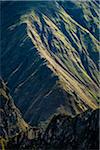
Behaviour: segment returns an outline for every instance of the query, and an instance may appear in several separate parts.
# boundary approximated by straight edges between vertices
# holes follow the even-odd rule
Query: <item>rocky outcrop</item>
[[[97,150],[98,149],[99,139],[99,111],[98,109],[94,111],[91,109],[74,117],[69,116],[69,115],[62,111],[58,114],[54,114],[47,122],[47,123],[43,122],[44,125],[40,125],[40,127],[32,127],[27,124],[23,119],[20,112],[16,107],[9,93],[9,90],[1,78],[0,81],[0,142],[2,150],[4,148],[8,150],[21,150],[25,149],[42,150],[76,150],[74,149],[81,150],[79,149],[86,150],[93,149]]]
[[[64,114],[54,115],[54,117],[50,120],[48,125],[45,129],[44,131],[39,129],[36,129],[37,131],[35,135],[35,138],[32,134],[32,132],[36,130],[35,129],[31,129],[23,135],[22,134],[17,137],[17,139],[15,138],[11,139],[7,144],[7,146],[9,149],[16,150],[16,145],[18,150],[30,149],[37,150],[80,150],[90,150],[94,149],[95,150],[99,150],[99,125],[98,121],[99,117],[99,110],[91,111],[93,110],[89,110],[73,118],[69,116]],[[31,138],[28,138],[29,132],[31,133]]]
[[[10,95],[9,92],[9,90],[6,85],[0,77],[0,147],[4,148],[6,144],[9,140],[9,139],[14,137],[17,136],[18,136],[18,134],[22,132],[26,132],[28,128],[28,124],[24,121],[19,110],[18,110],[14,104],[13,100]]]
[[[9,94],[9,90],[1,79],[0,80],[0,137],[4,137],[5,139],[9,137],[12,137],[22,131],[26,131],[26,130],[28,127],[27,123],[24,121],[19,110],[18,110],[14,104],[14,103],[10,95]]]
[[[99,110],[91,111],[93,110],[91,110],[86,111],[86,112],[76,116],[75,118],[69,117],[71,116],[64,115],[60,115],[62,114],[53,117],[53,118],[49,124],[44,134],[43,139],[43,149],[48,150],[52,149],[57,150],[88,150],[92,149],[96,150],[99,149]]]
[[[16,149],[16,150],[22,147],[23,149],[25,144],[25,147],[32,147],[31,140],[33,140],[37,139],[41,131],[41,129],[36,127],[32,127],[26,123],[22,117],[22,116],[19,110],[15,105],[13,100],[9,93],[9,89],[8,88],[2,79],[0,77],[0,148],[3,150],[8,149],[12,150]]]

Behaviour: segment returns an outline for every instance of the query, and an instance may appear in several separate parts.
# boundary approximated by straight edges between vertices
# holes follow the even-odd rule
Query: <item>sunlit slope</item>
[[[26,26],[22,25],[21,25],[10,31],[10,32],[12,36],[11,40],[8,44],[9,48],[4,51],[3,50],[2,59],[2,75],[6,81],[7,81],[10,88],[11,94],[12,94],[17,106],[19,107],[22,112],[24,116],[24,118],[33,123],[34,123],[41,120],[45,120],[49,116],[54,113],[62,104],[65,110],[66,109],[69,114],[71,114],[75,115],[75,114],[85,110],[89,107],[84,103],[72,93],[69,92],[67,93],[62,89],[57,75],[54,74],[51,70],[46,64],[45,59],[41,59],[36,48],[33,45],[31,41],[27,36],[26,30]],[[17,39],[13,38],[15,37],[19,37]],[[27,40],[23,40],[24,37]],[[9,43],[11,42],[12,44]]]
[[[84,2],[71,0],[69,1],[59,1],[59,3],[70,16],[77,22],[90,31],[93,35],[94,36],[98,39],[99,39],[99,2],[98,0],[94,1],[95,0],[87,1]]]
[[[68,114],[74,115],[89,108],[94,109],[98,107],[97,103],[98,99],[98,54],[99,46],[98,41],[86,28],[81,26],[82,25],[72,19],[70,15],[57,3],[53,2],[34,2],[29,4],[25,3],[24,9],[20,8],[17,1],[16,3],[11,5],[11,9],[16,10],[15,14],[10,15],[10,16],[6,21],[4,16],[3,18],[2,37],[2,48],[1,57],[2,63],[1,65],[3,78],[7,81],[10,88],[11,93],[13,96],[17,105],[23,113],[25,118],[31,123],[36,123],[42,120],[46,120],[50,115],[57,111],[60,107],[66,110]],[[16,5],[16,9],[14,9]]]
[[[91,94],[98,92],[97,84],[97,68],[93,59],[94,56],[92,56],[91,53],[94,53],[94,55],[98,52],[98,41],[93,37],[89,31],[82,27],[77,23],[69,16],[64,12],[62,8],[61,8],[59,12],[59,16],[60,16],[64,23],[64,25],[68,27],[68,29],[65,28],[65,33],[66,35],[68,30],[69,34],[69,37],[65,36],[59,29],[52,20],[50,20],[47,16],[43,15],[41,19],[39,17],[41,16],[37,16],[34,11],[30,14],[24,18],[21,19],[25,19],[25,23],[27,24],[28,34],[30,38],[31,38],[34,45],[37,49],[42,57],[46,59],[49,67],[58,75],[61,80],[62,84],[63,82],[63,87],[67,90],[71,90],[76,92],[81,97],[85,97],[81,99],[83,99],[87,101],[92,98],[93,94],[92,96]],[[84,64],[86,60],[84,59],[86,59],[91,62],[93,69],[91,69],[91,65],[88,70],[84,65]],[[44,31],[43,33],[42,26],[44,26]],[[70,40],[70,38],[72,40],[72,44]],[[76,47],[73,46],[74,43]],[[89,76],[90,72],[92,74]],[[86,42],[86,38],[88,39]],[[90,45],[90,48],[88,48],[89,46]],[[88,43],[90,43],[91,40],[91,44]],[[86,58],[81,58],[84,57]],[[86,97],[87,94],[87,99]]]

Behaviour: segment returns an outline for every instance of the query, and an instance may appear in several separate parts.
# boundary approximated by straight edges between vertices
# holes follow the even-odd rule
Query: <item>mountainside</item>
[[[99,70],[99,1],[76,1],[72,0],[66,1],[67,0],[57,1],[56,0],[50,1],[36,1],[8,1],[0,2],[1,7],[0,26],[1,41],[0,58],[0,137],[0,149],[5,150],[5,149],[10,150],[99,150],[99,76],[98,78]]]
[[[28,138],[27,133],[26,134],[22,134],[18,136],[11,139],[10,140],[7,144],[7,148],[9,149],[16,150],[16,146],[19,150],[27,149],[40,150],[38,149],[45,150],[76,150],[74,149],[80,150],[80,149],[84,150],[95,149],[95,150],[99,149],[99,134],[98,119],[99,111],[97,110],[95,111],[88,111],[74,118],[69,117],[65,115],[58,115],[53,117],[53,118],[45,130],[46,131],[40,132],[38,132],[37,137],[32,136],[32,139]],[[94,118],[95,120],[95,125],[94,122]],[[30,132],[31,130],[27,131]],[[80,122],[80,126],[79,124]]]
[[[41,145],[42,149],[49,150],[86,150],[90,150],[94,149],[95,150],[99,149],[99,126],[98,122],[99,114],[99,110],[91,111],[93,110],[91,110],[86,111],[86,112],[76,116],[77,117],[71,118],[73,117],[63,114],[55,115],[52,119],[47,127],[45,132],[41,141],[42,145],[41,143],[39,146]],[[95,119],[95,124],[94,122]]]
[[[22,150],[27,149],[40,150],[38,149],[47,150],[51,149],[64,150],[72,150],[76,149],[78,150],[82,149],[83,150],[94,149],[98,149],[99,145],[99,140],[98,142],[99,136],[99,122],[98,124],[99,118],[99,111],[98,109],[94,111],[91,109],[74,117],[72,117],[66,114],[66,112],[62,112],[57,114],[54,114],[48,121],[48,123],[44,122],[40,127],[32,127],[27,124],[23,119],[21,116],[20,112],[16,107],[9,93],[9,90],[1,78],[0,81],[0,117],[1,115],[0,122],[0,143],[1,149],[14,150]]]
[[[84,2],[79,1],[75,2],[77,1],[69,0],[71,1],[59,1],[60,5],[64,8],[67,13],[69,13],[72,18],[82,26],[89,30],[89,32],[93,34],[93,36],[97,38],[99,41],[99,16],[98,12],[99,8],[99,2],[98,0],[94,1],[93,0],[89,1],[84,1],[86,2],[82,1]]]
[[[7,82],[10,89],[11,94],[14,99],[17,106],[21,111],[25,119],[31,124],[37,124],[42,121],[46,120],[52,115],[56,112],[63,108],[63,111],[66,111],[69,115],[73,116],[87,110],[89,108],[95,109],[98,108],[98,88],[99,84],[98,79],[99,44],[98,39],[98,9],[97,2],[91,1],[82,3],[70,1],[70,2],[65,1],[59,2],[54,1],[50,2],[38,2],[35,1],[31,2],[1,2],[1,38],[2,36],[1,43],[1,75],[3,79]],[[75,8],[80,12],[79,17],[80,18],[78,21],[77,12],[75,15]],[[71,6],[74,9],[70,9]],[[87,11],[87,7],[89,8]]]
[[[26,131],[27,127],[28,129],[28,124],[25,122],[21,116],[20,112],[16,107],[14,104],[14,103],[10,95],[9,96],[9,91],[8,89],[2,80],[1,78],[0,81],[0,137],[4,138],[5,139],[11,138],[12,137],[23,131]]]
[[[98,122],[99,114],[99,110],[94,110],[96,111],[89,110],[82,114],[75,117],[76,118],[71,118],[71,117],[64,114],[54,115],[54,116],[48,124],[44,131],[42,129],[41,131],[43,132],[37,132],[37,136],[34,138],[31,133],[31,138],[32,139],[28,138],[27,133],[25,134],[20,135],[11,139],[10,140],[7,144],[8,149],[16,150],[16,146],[19,150],[27,149],[40,150],[38,149],[45,150],[76,150],[74,149],[81,150],[88,150],[92,149],[96,150],[99,149],[99,126]],[[28,133],[29,134],[31,130],[29,130]],[[95,122],[94,124],[94,120],[95,118]]]
[[[28,145],[28,142],[31,147],[34,145],[29,142],[33,139],[36,139],[40,131],[41,131],[40,128],[34,127],[29,126],[24,120],[21,115],[20,111],[18,109],[15,105],[13,100],[9,93],[9,89],[8,88],[2,79],[0,77],[0,149],[4,150],[7,149],[7,150],[12,149],[12,150],[16,149],[16,150],[20,147],[21,141],[25,140],[24,141],[23,145]]]

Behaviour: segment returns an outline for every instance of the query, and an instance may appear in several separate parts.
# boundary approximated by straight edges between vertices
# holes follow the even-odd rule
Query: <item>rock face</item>
[[[17,136],[17,134],[19,134],[21,132],[25,132],[27,130],[28,126],[28,125],[23,119],[21,116],[20,112],[16,107],[14,104],[14,103],[10,95],[9,96],[9,91],[8,89],[2,80],[0,78],[0,140],[4,140],[3,139],[7,141],[8,139],[14,137],[12,136]]]
[[[80,150],[90,150],[94,149],[95,150],[99,150],[99,122],[98,124],[99,118],[99,110],[91,111],[93,110],[89,110],[73,118],[69,116],[62,114],[56,115],[52,118],[47,127],[43,130],[37,129],[37,131],[33,129],[28,130],[28,131],[26,134],[22,135],[22,134],[17,137],[17,140],[15,140],[16,138],[11,139],[7,144],[8,149],[14,149],[16,150],[16,145],[17,147],[17,149],[21,150],[25,149],[42,150]],[[35,133],[35,135],[34,137],[32,134],[31,138],[28,138],[29,132],[33,133],[31,132],[35,131],[36,134],[37,133],[37,137]],[[95,123],[94,121],[95,119]]]
[[[1,74],[4,80],[9,84],[10,92],[16,104],[21,111],[25,119],[32,124],[37,124],[42,121],[47,119],[61,107],[62,107],[66,110],[68,114],[73,116],[82,112],[89,108],[96,109],[98,106],[98,64],[99,56],[98,52],[99,48],[98,39],[98,20],[97,22],[98,14],[98,9],[97,2],[85,2],[85,6],[82,2],[66,2],[68,1],[58,2],[54,1],[50,2],[38,2],[35,1],[31,2],[25,2],[23,6],[23,2],[1,2],[1,35],[2,39],[1,44],[1,62],[2,60],[1,69]],[[79,13],[79,17],[77,17],[77,12],[75,15],[77,9]],[[90,23],[93,22],[93,25]]]
[[[12,98],[9,93],[9,90],[3,80],[0,77],[0,147],[2,150],[7,149],[18,149],[21,145],[21,140],[22,142],[24,139],[24,144],[23,142],[22,146],[24,146],[26,141],[26,145],[30,147],[33,146],[30,143],[30,142],[32,139],[36,139],[41,130],[40,129],[35,127],[33,128],[26,123],[22,117],[20,112],[18,108],[15,105]],[[11,140],[12,142],[12,143],[10,142]]]
[[[91,110],[86,111],[86,112],[76,116],[77,117],[73,118],[69,116],[65,115],[60,115],[62,114],[53,117],[53,118],[49,124],[44,134],[43,139],[44,144],[43,149],[47,149],[62,150],[83,150],[90,150],[95,149],[95,150],[99,149],[99,128],[99,122],[98,124],[99,118],[99,110],[91,111],[93,110]],[[95,119],[95,123],[94,121]]]
[[[74,117],[72,117],[62,112],[58,114],[54,114],[48,121],[48,123],[44,123],[44,125],[40,125],[40,127],[32,127],[27,124],[23,119],[20,112],[16,107],[9,93],[9,91],[7,87],[4,82],[0,79],[0,145],[2,149],[13,150],[22,150],[26,149],[41,150],[70,150],[76,150],[74,149],[80,150],[80,149],[84,150],[88,150],[93,149],[98,150],[99,148],[99,111],[98,109],[94,111],[91,109]]]

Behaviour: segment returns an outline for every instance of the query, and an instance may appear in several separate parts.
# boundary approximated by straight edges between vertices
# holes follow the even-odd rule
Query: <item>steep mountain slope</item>
[[[36,138],[28,139],[25,135],[17,137],[12,138],[7,144],[7,148],[9,149],[16,150],[16,145],[19,150],[27,149],[40,150],[38,149],[45,150],[76,150],[74,149],[81,150],[88,150],[92,149],[97,150],[99,149],[99,123],[98,125],[99,110],[91,111],[93,110],[89,110],[84,113],[75,117],[76,118],[71,118],[71,117],[64,114],[54,115],[54,116],[50,121],[44,131],[43,131],[38,133]],[[19,140],[16,140],[14,139],[19,138]],[[95,118],[95,122],[94,124],[94,120]]]
[[[25,123],[25,122],[21,116],[20,112],[16,107],[14,104],[14,103],[10,95],[9,96],[9,91],[8,89],[2,80],[1,78],[0,80],[0,137],[2,137],[6,139],[6,138],[9,139],[7,138],[12,137],[23,131],[27,131],[26,130],[28,127],[27,123]]]
[[[65,110],[71,115],[75,115],[90,108],[95,109],[99,106],[97,105],[98,99],[98,54],[99,44],[95,32],[91,32],[90,28],[86,28],[87,24],[86,23],[83,27],[80,22],[78,22],[75,16],[71,18],[70,13],[74,13],[69,11],[69,15],[65,9],[60,3],[54,1],[50,2],[35,2],[25,2],[23,6],[23,2],[12,2],[2,3],[2,9],[1,28],[2,40],[1,47],[2,45],[1,56],[1,75],[8,84],[10,88],[11,93],[14,99],[16,104],[20,109],[24,115],[24,118],[32,124],[36,124],[41,121],[45,120],[55,112],[61,107]],[[66,6],[68,2],[65,2]],[[85,17],[87,15],[84,13]]]
[[[8,150],[10,145],[12,147],[9,149],[15,150],[13,149],[18,149],[20,146],[21,141],[25,140],[24,142],[24,146],[27,141],[27,146],[29,141],[30,148],[32,145],[31,146],[30,142],[32,139],[36,139],[38,135],[41,130],[38,128],[29,126],[24,120],[21,115],[20,111],[18,109],[15,105],[13,100],[9,93],[9,89],[8,88],[2,79],[0,77],[0,149],[4,150],[6,149]],[[11,144],[12,139],[13,141]]]
[[[38,149],[45,150],[53,149],[56,150],[69,150],[80,149],[84,150],[93,149],[97,150],[99,146],[99,140],[98,142],[99,136],[99,122],[99,111],[98,109],[94,111],[91,109],[74,117],[72,117],[66,114],[66,112],[63,112],[55,114],[50,118],[46,121],[49,123],[44,122],[40,127],[32,127],[27,124],[23,119],[21,116],[20,112],[16,107],[9,93],[9,90],[1,78],[0,81],[0,148],[3,150],[3,149],[12,150],[22,150],[27,149],[40,150]]]
[[[94,1],[94,0],[82,2],[80,1],[75,1],[72,0],[68,1],[59,1],[60,4],[71,17],[80,24],[87,29],[99,40],[99,2],[98,0]]]
[[[5,84],[4,83],[0,77],[0,149],[4,150],[5,148],[5,146],[11,137],[12,138],[18,136],[18,134],[22,132],[24,133],[28,129],[28,125],[23,119],[21,116],[20,112],[16,107],[14,104],[12,99],[10,95],[9,96],[9,91]]]
[[[70,150],[90,150],[94,149],[95,150],[99,149],[99,140],[98,142],[99,136],[99,126],[98,122],[99,116],[99,110],[91,111],[93,110],[91,110],[86,111],[86,112],[76,116],[75,118],[70,118],[72,117],[63,114],[55,115],[50,122],[44,134],[41,144],[42,149],[49,150]],[[94,122],[95,119],[95,124]]]

